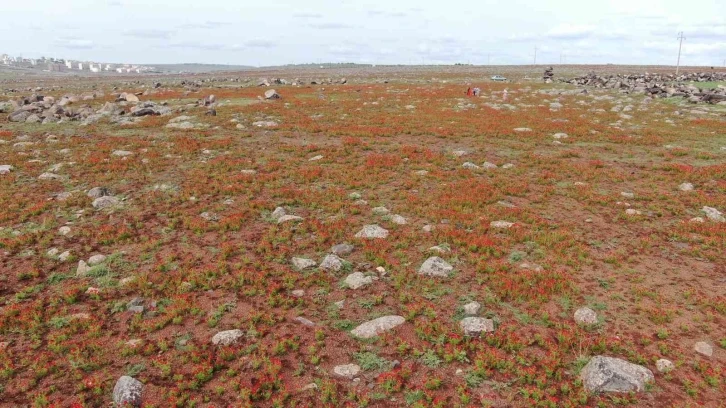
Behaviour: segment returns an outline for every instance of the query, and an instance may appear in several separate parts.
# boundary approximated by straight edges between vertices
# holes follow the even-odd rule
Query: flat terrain
[[[98,91],[97,96],[69,105],[100,110],[108,101],[128,112],[134,104],[115,101],[117,92],[137,92],[142,102],[166,103],[173,113],[120,124],[110,122],[12,123],[0,114],[0,164],[13,166],[0,180],[0,407],[110,407],[115,381],[126,374],[144,383],[143,407],[182,407],[398,407],[721,407],[726,391],[726,223],[707,216],[704,206],[726,213],[726,107],[688,103],[682,98],[651,99],[644,96],[540,82],[542,67],[383,67],[333,70],[256,70],[208,75],[102,78],[0,77],[1,102],[35,93],[56,98]],[[642,392],[599,394],[585,391],[579,371],[596,355],[616,357],[651,369],[655,378]],[[475,300],[482,306],[476,315],[491,320],[495,330],[467,337],[459,324],[466,316],[464,306]],[[382,316],[402,316],[406,322],[367,340],[351,333],[359,324]],[[555,67],[555,75],[613,72],[667,72],[670,67]],[[258,77],[310,80],[333,79],[324,85],[256,87]],[[425,261],[435,255],[453,267],[446,277],[418,274]],[[385,239],[356,238],[363,226],[375,224],[389,232]],[[584,306],[597,313],[595,324],[576,324],[573,313]],[[213,345],[216,333],[236,329],[243,334],[229,345]],[[357,364],[361,371],[347,379],[335,373],[335,366]],[[196,102],[215,94],[216,117]],[[674,370],[662,373],[655,367],[659,358],[673,361]],[[713,346],[711,357],[694,351],[697,341]],[[292,258],[313,259],[314,264],[300,271]],[[166,127],[179,115],[192,129]],[[273,87],[282,99],[265,101],[261,96]],[[492,83],[489,75],[505,74],[512,82]],[[481,87],[481,97],[465,97],[469,86]],[[279,208],[300,219],[279,222]]]

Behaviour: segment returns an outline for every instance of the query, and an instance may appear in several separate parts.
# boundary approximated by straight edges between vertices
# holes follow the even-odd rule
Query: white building
[[[113,70],[113,66],[110,64],[106,64],[104,69],[105,71],[109,71]]]
[[[65,65],[68,69],[72,69],[73,67],[73,65],[72,61],[68,60],[65,61]]]
[[[90,66],[89,67],[91,72],[97,73],[101,71],[100,66],[98,66],[95,64],[90,64]]]
[[[78,68],[79,70],[83,70],[83,63],[78,63]]]

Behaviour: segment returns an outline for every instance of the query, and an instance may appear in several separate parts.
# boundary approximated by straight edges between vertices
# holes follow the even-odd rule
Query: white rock
[[[91,268],[88,265],[85,261],[81,260],[78,263],[76,274],[77,276],[82,277],[80,276],[85,276]]]
[[[586,307],[582,307],[577,310],[574,315],[575,323],[582,325],[590,325],[598,323],[597,316],[596,312],[591,309]]]
[[[522,127],[520,128],[514,128],[514,131],[517,132],[531,132],[532,130],[533,129]]]
[[[465,335],[472,337],[479,336],[483,332],[494,332],[494,324],[493,320],[485,318],[479,317],[468,317],[460,320],[460,326],[464,332]]]
[[[666,359],[658,359],[656,363],[656,367],[659,372],[666,373],[671,371],[675,368],[674,364],[670,361]]]
[[[280,224],[287,222],[298,222],[303,221],[303,218],[299,216],[291,215],[284,215],[277,219],[277,223]]]
[[[390,217],[390,221],[398,225],[406,225],[407,223],[407,221],[403,216],[399,215],[395,214],[397,215],[393,215]]]
[[[219,345],[226,346],[231,345],[237,342],[245,334],[241,330],[237,329],[232,330],[222,331],[215,334],[212,339],[212,343],[215,345]]]
[[[347,379],[352,379],[358,375],[361,370],[360,366],[353,364],[347,364],[345,365],[339,365],[334,367],[333,371],[336,376]]]
[[[679,190],[686,192],[689,191],[693,191],[694,189],[694,185],[686,182],[687,183],[681,183],[683,184],[679,185]]]
[[[385,239],[389,235],[389,231],[379,226],[374,224],[375,225],[366,225],[357,233],[355,235],[356,238],[375,239]]]
[[[705,221],[705,219],[701,217],[694,217],[689,220],[689,222],[694,223],[704,223]]]
[[[369,276],[365,276],[362,272],[354,272],[346,277],[345,284],[351,289],[355,290],[373,283],[373,278]]]
[[[641,212],[641,211],[633,209],[627,209],[626,212],[627,215],[634,216],[643,214]]]
[[[497,221],[494,221],[489,224],[493,228],[503,229],[507,229],[511,228],[514,224],[514,223],[506,221],[501,220]]]
[[[63,226],[59,228],[58,231],[59,234],[64,236],[69,234],[71,232],[71,228],[68,226]]]
[[[621,196],[626,198],[630,198],[631,199],[635,197],[635,194],[631,192],[621,192]]]
[[[448,277],[453,270],[453,266],[446,262],[446,261],[439,257],[434,256],[427,259],[422,265],[418,271],[418,274],[426,276],[439,277]]]
[[[118,379],[113,390],[113,399],[116,407],[124,407],[128,406],[136,408],[141,406],[142,402],[143,385],[140,381],[128,376],[123,376]]]
[[[372,338],[392,329],[406,322],[404,317],[395,315],[385,316],[363,323],[350,332],[355,336],[364,339]]]
[[[710,344],[706,342],[697,342],[694,346],[694,350],[698,353],[705,356],[710,357],[713,355],[713,346]]]
[[[473,163],[469,162],[465,162],[462,166],[463,168],[468,169],[475,170],[480,168],[479,166]]]
[[[70,251],[65,251],[59,255],[58,258],[61,262],[64,262],[68,260],[71,256],[71,255]]]
[[[317,161],[323,159],[324,156],[321,155],[317,155],[309,159],[307,160],[309,161]]]
[[[43,173],[39,176],[38,177],[39,180],[57,180],[62,178],[63,177],[59,175],[54,173],[46,172],[47,173]]]
[[[47,256],[52,257],[56,256],[60,252],[59,249],[56,248],[52,248],[48,250],[46,254]]]
[[[379,207],[376,207],[371,210],[375,215],[386,215],[390,213],[390,211],[385,207],[381,207],[383,206]]]
[[[292,263],[295,268],[299,270],[303,270],[317,266],[317,262],[313,261],[315,260],[305,258],[293,257],[292,259]]]
[[[482,168],[487,169],[495,169],[499,167],[495,164],[489,162],[485,162],[482,164]]]
[[[557,133],[553,135],[554,140],[555,139],[564,139],[570,137],[565,133]]]
[[[123,157],[129,156],[133,155],[133,152],[122,150],[116,150],[112,152],[112,156]]]
[[[473,301],[463,306],[463,309],[465,314],[470,316],[474,316],[478,314],[481,309],[481,305],[479,302]]]
[[[509,169],[514,167],[514,164],[510,163],[505,163],[507,164],[502,165],[502,169]]]
[[[706,214],[707,218],[713,221],[718,222],[726,222],[726,219],[720,211],[714,208],[706,206],[702,207],[702,211]]]
[[[13,170],[13,166],[9,165],[0,165],[0,175],[9,173]]]
[[[287,214],[285,209],[282,207],[278,207],[272,212],[271,217],[272,219],[277,220],[283,216]]]

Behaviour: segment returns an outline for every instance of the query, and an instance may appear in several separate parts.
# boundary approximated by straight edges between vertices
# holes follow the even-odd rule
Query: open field
[[[100,78],[0,77],[1,101],[35,93],[55,97],[101,91],[96,97],[69,105],[99,110],[108,102],[128,113],[134,104],[116,101],[115,92],[143,92],[139,99],[171,108],[171,115],[144,117],[124,125],[109,122],[13,123],[0,114],[0,165],[13,166],[0,180],[0,407],[110,407],[115,383],[124,374],[143,382],[143,407],[579,407],[722,407],[726,388],[726,223],[705,206],[726,214],[726,110],[723,105],[688,104],[681,98],[654,98],[524,79],[541,77],[542,67],[524,67],[387,67],[343,70],[260,70],[208,75]],[[636,393],[587,393],[580,373],[593,356],[617,357],[651,370],[654,378]],[[332,85],[275,86],[282,99],[260,99],[267,88],[248,85],[260,78],[334,78]],[[667,67],[556,67],[555,75],[612,72],[667,72]],[[355,327],[387,315],[396,325],[369,338]],[[468,337],[460,324],[469,314],[492,326]],[[596,313],[596,322],[577,324],[573,314],[585,306]],[[385,238],[355,237],[368,224],[387,230]],[[216,117],[196,102],[212,94],[216,96]],[[418,272],[431,256],[443,259],[429,276]],[[168,128],[167,123],[182,114],[194,129]],[[228,330],[228,345],[211,343],[216,334]],[[712,347],[711,357],[693,350],[698,341]],[[512,78],[510,84],[487,81],[495,73]],[[481,87],[481,97],[465,97],[468,86]],[[673,362],[673,370],[658,370],[661,358]],[[249,78],[239,81],[203,81],[210,78]]]

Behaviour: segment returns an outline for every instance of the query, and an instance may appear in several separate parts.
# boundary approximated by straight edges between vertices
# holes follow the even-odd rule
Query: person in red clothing
[[[467,90],[467,96],[472,96],[472,91],[470,87]]]

